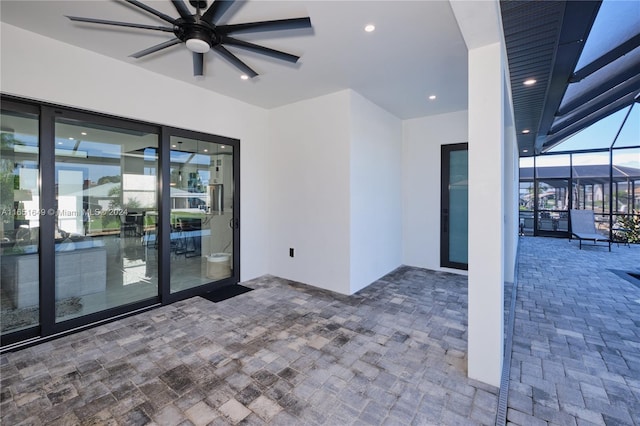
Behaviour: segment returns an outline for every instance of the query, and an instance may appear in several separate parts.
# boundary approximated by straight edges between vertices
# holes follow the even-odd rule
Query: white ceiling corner
[[[182,43],[139,60],[129,58],[130,54],[169,39],[173,34],[70,22],[64,15],[71,15],[129,22],[156,24],[162,21],[122,1],[93,0],[75,1],[31,1],[1,0],[0,5],[0,18],[3,22],[164,75],[265,108],[272,108],[349,88],[354,90],[399,118],[406,119],[467,109],[467,49],[452,9],[449,0],[399,1],[287,1],[253,0],[242,3],[231,17],[223,17],[222,23],[235,23],[310,16],[314,30],[248,34],[238,37],[255,43],[302,56],[299,63],[294,65],[239,50],[232,51],[261,75],[250,81],[239,80],[240,72],[213,52],[208,53],[205,60],[205,77],[193,78],[190,53]],[[171,16],[179,16],[168,0],[141,0],[151,6]],[[368,22],[376,25],[376,32],[366,33],[363,29]],[[437,95],[437,101],[428,101],[429,94]]]

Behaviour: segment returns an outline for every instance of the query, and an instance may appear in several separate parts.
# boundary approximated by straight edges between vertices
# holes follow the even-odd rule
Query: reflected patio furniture
[[[611,251],[611,243],[610,239],[603,235],[598,233],[596,229],[594,213],[592,210],[574,210],[570,210],[571,220],[571,234],[579,239],[581,249],[583,239],[584,240],[589,241],[593,241],[595,246],[599,242],[603,242],[607,243],[609,251]]]
[[[124,236],[136,236],[136,218],[134,214],[127,214],[125,215],[121,215],[122,230]]]
[[[151,246],[155,246],[157,249],[157,237],[158,219],[158,215],[156,211],[142,212],[142,219],[140,223],[140,232],[142,245],[147,247]]]
[[[178,247],[175,252],[178,256],[184,254],[186,258],[200,256],[201,252],[202,223],[201,218],[188,218],[180,217],[176,219],[176,230],[179,231]]]

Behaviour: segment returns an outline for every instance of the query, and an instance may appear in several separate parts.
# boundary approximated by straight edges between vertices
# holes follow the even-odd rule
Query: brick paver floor
[[[522,237],[520,241],[519,276],[507,415],[508,422],[520,425],[640,425],[640,288],[616,274],[612,270],[640,271],[640,245],[630,247],[613,245],[611,254],[606,247],[594,247],[586,243],[580,251],[577,242],[563,239]]]
[[[244,283],[255,290],[217,304],[196,297],[26,349],[1,355],[2,389],[1,422],[6,425],[47,424],[195,425],[218,424],[331,425],[494,424],[497,405],[497,389],[466,378],[467,277],[406,267],[402,267],[350,298],[269,276]]]
[[[497,410],[497,389],[466,378],[467,280],[462,276],[403,266],[352,297],[343,296],[269,276],[243,283],[255,290],[217,304],[196,297],[15,352],[0,356],[1,389],[0,422],[9,425],[67,424],[144,425],[268,424],[279,425],[455,425],[494,424]],[[507,418],[511,424],[640,425],[640,289],[610,269],[640,270],[640,246],[578,249],[577,243],[562,239],[520,238],[519,277]]]

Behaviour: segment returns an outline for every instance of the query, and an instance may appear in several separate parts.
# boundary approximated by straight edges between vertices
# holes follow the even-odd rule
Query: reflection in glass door
[[[56,321],[62,321],[158,296],[158,253],[145,244],[144,235],[155,228],[158,206],[157,194],[158,134],[151,132],[135,131],[82,120],[57,117],[55,125],[55,277]]]
[[[174,293],[206,284],[226,279],[232,276],[234,244],[234,150],[231,145],[175,136],[171,136],[170,171],[170,206],[171,210],[169,224],[170,240],[170,292]]]
[[[568,236],[569,229],[569,225],[568,221],[570,200],[569,183],[569,179],[539,179],[536,194],[537,210],[536,235],[559,236],[563,237]]]
[[[39,244],[41,208],[38,179],[39,157],[38,114],[34,113],[4,110],[4,102],[1,119],[0,184],[0,213],[1,217],[0,230],[0,302],[0,323],[2,334],[19,331],[39,324],[39,291],[40,287],[39,266],[40,255]]]

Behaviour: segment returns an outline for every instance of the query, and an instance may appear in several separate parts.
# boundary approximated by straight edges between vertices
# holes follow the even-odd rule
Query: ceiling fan
[[[293,63],[298,62],[299,56],[276,50],[238,39],[229,35],[244,32],[255,32],[311,28],[311,22],[309,17],[274,20],[225,25],[218,25],[218,21],[233,4],[236,0],[214,0],[207,9],[207,1],[199,0],[190,0],[189,3],[196,9],[196,13],[192,14],[183,0],[170,0],[180,16],[176,18],[167,15],[137,0],[124,0],[127,2],[171,24],[171,26],[158,26],[72,16],[65,16],[72,21],[145,29],[172,33],[176,36],[170,40],[129,55],[134,58],[140,58],[180,43],[185,43],[188,50],[193,51],[193,62],[194,76],[202,76],[204,72],[204,54],[213,49],[248,76],[252,78],[259,74],[227,49],[223,45],[233,46],[262,54],[274,58]]]

